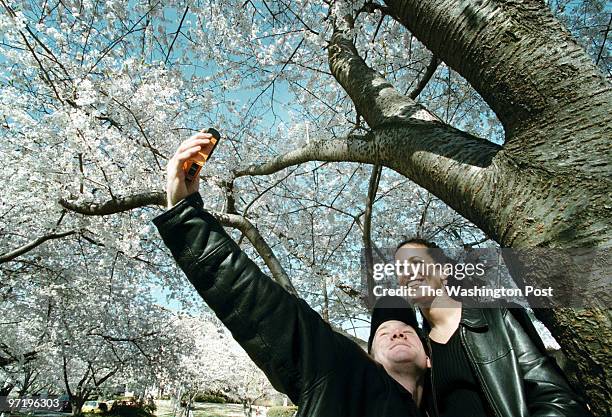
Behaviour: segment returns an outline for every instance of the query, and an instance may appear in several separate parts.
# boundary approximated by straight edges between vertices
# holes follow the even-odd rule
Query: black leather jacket
[[[592,416],[569,386],[563,374],[554,361],[544,351],[544,346],[523,309],[511,308],[463,308],[459,327],[461,342],[492,410],[497,417],[536,417],[569,416],[573,417]],[[429,413],[436,416],[437,410],[434,396],[430,396],[427,400]],[[435,367],[435,356],[432,361]]]
[[[153,220],[174,257],[200,295],[230,330],[233,336],[253,360],[265,373],[275,388],[284,393],[299,406],[298,417],[403,417],[420,416],[411,394],[385,372],[383,367],[375,362],[354,342],[332,330],[328,324],[302,300],[288,293],[264,274],[240,249],[211,215],[203,210],[200,196],[196,193],[179,202],[176,206]]]

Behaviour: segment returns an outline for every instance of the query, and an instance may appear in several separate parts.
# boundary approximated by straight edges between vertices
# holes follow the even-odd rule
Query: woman
[[[454,264],[434,243],[415,238],[404,241],[398,246],[395,255],[396,261],[407,262],[412,272],[398,277],[400,285],[406,285],[410,290],[410,301],[419,307],[425,320],[424,327],[429,330],[428,342],[432,367],[428,411],[430,415],[442,417],[480,417],[591,416],[584,405],[573,391],[556,363],[546,355],[543,345],[524,310],[498,307],[492,308],[468,308],[462,301],[451,298],[446,290],[446,285],[452,276],[445,274],[444,264]]]

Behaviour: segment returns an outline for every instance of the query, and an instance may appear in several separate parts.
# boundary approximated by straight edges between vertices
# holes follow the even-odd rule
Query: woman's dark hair
[[[396,251],[404,245],[410,243],[414,243],[423,245],[429,248],[432,248],[439,249],[439,247],[436,243],[423,238],[417,237],[408,237],[403,240],[397,245],[395,249]]]
[[[423,238],[417,237],[409,237],[402,240],[396,247],[394,253],[396,253],[403,246],[410,243],[422,245],[430,249],[435,249],[432,251],[427,251],[432,258],[438,262],[443,263],[448,263],[455,264],[456,261],[448,257],[440,247],[434,242]]]

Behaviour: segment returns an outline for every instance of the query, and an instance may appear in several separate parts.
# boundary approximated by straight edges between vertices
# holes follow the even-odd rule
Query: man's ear
[[[426,360],[426,368],[430,369],[432,367],[431,365],[431,361],[429,357],[427,355]]]

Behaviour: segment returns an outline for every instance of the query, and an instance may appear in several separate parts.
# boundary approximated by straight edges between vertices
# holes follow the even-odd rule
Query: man
[[[434,243],[415,238],[406,240],[399,245],[395,255],[396,261],[414,266],[414,274],[398,276],[400,284],[413,289],[411,301],[419,307],[425,320],[426,327],[430,328],[428,339],[432,369],[427,408],[440,417],[468,416],[473,417],[488,417],[589,416],[590,414],[570,387],[556,363],[547,356],[543,344],[525,311],[519,308],[508,309],[498,306],[490,308],[469,308],[462,301],[451,298],[446,290],[449,280],[453,280],[455,285],[460,282],[444,274],[444,268],[438,268],[434,266],[454,263]]]
[[[184,163],[201,151],[209,150],[211,134],[199,133],[182,143],[168,165],[168,211],[153,220],[178,263],[198,292],[232,333],[234,337],[266,375],[276,389],[286,394],[299,408],[298,417],[403,417],[420,416],[417,406],[421,399],[424,375],[429,363],[418,333],[415,313],[403,299],[384,301],[374,310],[369,346],[373,351],[374,361],[354,342],[334,331],[302,300],[288,293],[259,270],[230,238],[219,223],[203,209],[202,199],[198,193],[198,178],[191,183],[185,182]]]

